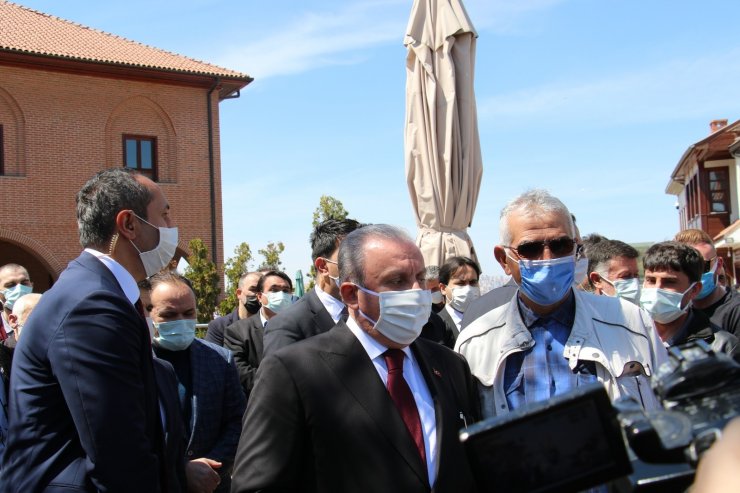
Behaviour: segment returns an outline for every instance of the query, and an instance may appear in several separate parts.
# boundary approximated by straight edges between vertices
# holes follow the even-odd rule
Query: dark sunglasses
[[[516,252],[519,257],[527,259],[536,259],[541,257],[546,246],[554,256],[564,256],[573,253],[575,242],[573,238],[566,237],[541,241],[526,241],[521,243],[516,247],[511,246],[507,247]]]
[[[704,273],[706,273],[710,271],[712,267],[713,262],[718,258],[716,256],[712,258],[712,259],[704,261]]]

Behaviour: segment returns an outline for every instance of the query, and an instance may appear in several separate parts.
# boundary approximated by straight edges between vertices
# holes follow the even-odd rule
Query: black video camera
[[[740,365],[724,354],[715,354],[704,341],[697,341],[669,349],[670,361],[661,367],[653,378],[652,386],[665,409],[646,413],[633,398],[621,399],[612,404],[602,385],[597,383],[584,386],[562,395],[473,425],[460,433],[479,491],[543,493],[579,491],[599,485],[607,485],[611,492],[679,492],[685,490],[693,480],[696,464],[704,451],[714,442],[727,422],[740,414]]]

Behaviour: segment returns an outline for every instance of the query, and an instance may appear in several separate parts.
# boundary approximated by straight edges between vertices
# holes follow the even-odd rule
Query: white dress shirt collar
[[[459,332],[461,324],[464,315],[463,312],[460,312],[455,309],[449,304],[447,304],[444,309],[446,310],[451,317],[454,323],[455,323]]]
[[[362,329],[352,317],[349,317],[346,323],[348,327],[359,341],[372,361],[373,360],[382,355],[388,348],[373,338]],[[414,360],[413,354],[408,346],[401,350],[411,359]]]
[[[114,276],[118,282],[126,297],[134,305],[140,296],[137,283],[131,274],[118,262],[108,255],[91,248],[86,248],[84,251],[94,256],[103,263]]]
[[[316,284],[314,288],[317,296],[326,310],[335,322],[339,321],[345,307],[344,303],[324,291]]]

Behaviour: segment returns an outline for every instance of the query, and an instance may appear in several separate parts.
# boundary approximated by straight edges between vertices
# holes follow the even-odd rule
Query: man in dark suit
[[[328,331],[343,317],[346,321],[347,313],[339,292],[337,256],[340,244],[345,237],[361,225],[357,221],[350,219],[328,219],[315,227],[310,236],[313,264],[316,270],[316,286],[297,302],[274,319],[265,330],[264,341],[264,357],[287,345]]]
[[[260,278],[257,285],[257,294],[261,307],[258,313],[246,319],[242,319],[227,327],[224,334],[224,347],[233,352],[241,383],[245,394],[247,398],[253,386],[256,373],[263,356],[263,342],[265,327],[275,319],[278,313],[288,309],[292,304],[292,281],[288,275],[281,271],[267,271]]]
[[[249,272],[241,275],[239,279],[236,294],[238,305],[231,313],[217,318],[209,322],[206,335],[205,340],[220,346],[224,346],[224,330],[230,325],[236,322],[247,318],[257,313],[260,308],[260,304],[257,298],[257,287],[261,274],[258,272]]]
[[[162,415],[164,440],[164,462],[169,465],[166,469],[168,492],[173,493],[181,493],[187,491],[187,482],[185,470],[185,429],[179,404],[178,385],[173,366],[166,361],[158,358],[153,358],[155,379],[159,396],[160,411]]]
[[[51,289],[47,291],[29,318],[15,352],[10,380],[9,435],[3,461],[2,492],[71,491],[110,491],[153,492],[168,491],[163,452],[163,433],[148,330],[145,319],[135,305],[139,295],[136,283],[165,266],[172,258],[177,245],[177,228],[171,228],[168,203],[159,187],[149,179],[119,167],[100,172],[84,185],[76,199],[80,241],[85,251],[69,265]]]
[[[195,339],[196,305],[195,294],[188,280],[174,272],[161,272],[151,279],[151,315],[155,331],[153,342],[156,356],[168,362],[174,367],[179,393],[179,406],[185,420],[187,465],[186,470],[189,490],[195,492],[228,492],[230,488],[230,475],[241,428],[241,421],[246,403],[239,381],[232,354],[229,350],[208,342]]]
[[[289,346],[264,359],[245,415],[233,476],[232,491],[331,492],[465,492],[474,490],[470,469],[458,437],[459,429],[478,418],[477,390],[465,360],[440,344],[417,338],[431,310],[431,293],[424,288],[424,262],[420,251],[406,234],[385,224],[362,227],[346,236],[340,248],[339,259],[342,298],[348,306],[350,317],[329,331]]]

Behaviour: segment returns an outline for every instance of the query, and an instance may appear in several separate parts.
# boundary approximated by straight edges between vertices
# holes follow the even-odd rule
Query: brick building
[[[730,124],[725,120],[715,120],[710,123],[710,135],[688,147],[673,171],[665,193],[676,195],[680,229],[700,229],[706,232],[714,239],[718,254],[725,258],[726,272],[732,280],[736,280],[740,269],[736,262],[740,261],[740,120]]]
[[[12,261],[27,266],[39,292],[48,288],[66,266],[80,252],[75,215],[74,195],[93,174],[106,167],[123,166],[137,169],[159,183],[172,206],[173,217],[180,230],[179,255],[186,255],[189,239],[201,237],[219,267],[223,261],[219,131],[219,102],[236,96],[252,79],[244,74],[153,48],[14,4],[0,1],[0,194],[0,265]]]

